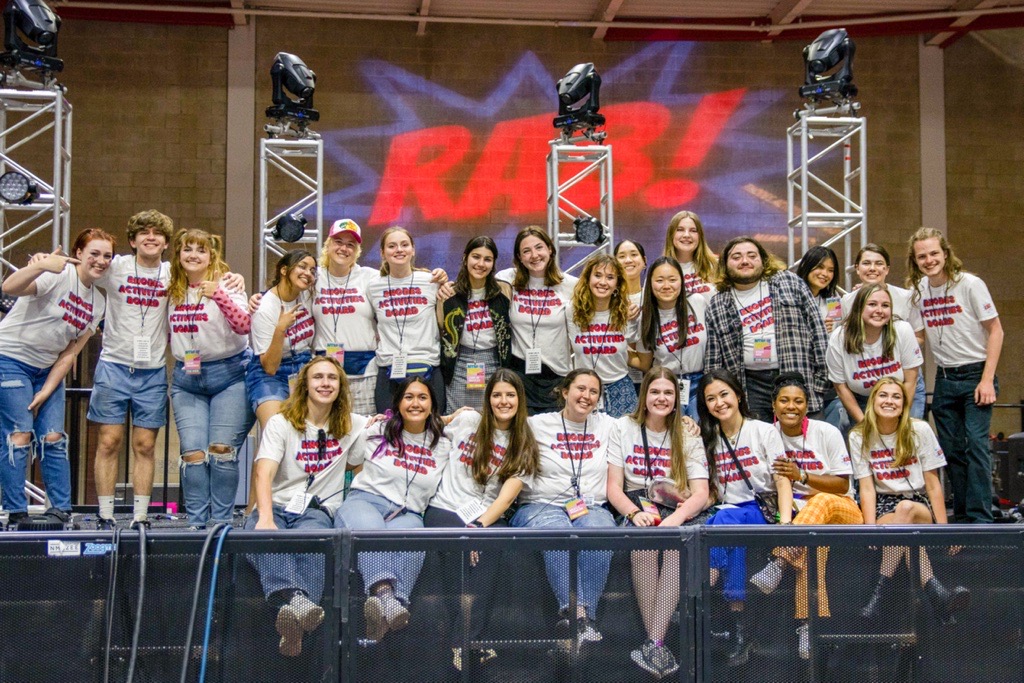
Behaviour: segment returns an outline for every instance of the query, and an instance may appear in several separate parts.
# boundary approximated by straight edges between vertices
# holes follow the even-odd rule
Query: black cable
[[[116,586],[119,560],[120,528],[115,528],[112,533],[112,546],[110,570],[108,577],[108,587],[106,607],[106,632],[103,683],[110,683],[110,664],[111,644],[114,612],[113,608],[116,595]]]
[[[193,633],[200,596],[200,590],[205,564],[206,556],[215,535],[228,524],[222,522],[216,524],[208,530],[200,556],[194,589],[191,612],[188,623],[180,677],[180,683],[186,683]]]
[[[136,662],[138,651],[138,644],[140,633],[145,592],[147,557],[146,545],[147,541],[146,532],[146,524],[138,524],[139,542],[140,569],[138,594],[130,657],[126,683],[132,683],[134,676]]]

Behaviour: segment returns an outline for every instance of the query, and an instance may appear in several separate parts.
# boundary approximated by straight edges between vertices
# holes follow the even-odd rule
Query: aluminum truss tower
[[[38,249],[38,242],[30,242],[36,236],[49,234],[51,251],[61,245],[70,251],[72,105],[66,100],[63,86],[55,85],[49,88],[28,90],[0,89],[0,173],[19,172],[36,186],[38,194],[26,204],[0,203],[0,270],[17,270],[15,249]],[[44,141],[50,143],[47,148],[39,149]]]
[[[832,107],[816,110],[810,108],[796,112],[798,121],[787,129],[788,261],[794,268],[797,257],[797,230],[799,234],[800,255],[811,246],[812,230],[815,243],[829,247],[842,239],[844,246],[844,263],[850,266],[853,256],[853,239],[859,239],[859,247],[867,243],[867,156],[866,119],[855,114],[858,108],[855,103],[840,107]],[[850,290],[853,271],[847,267],[844,287]]]
[[[582,141],[582,137],[568,139],[564,137],[550,142],[547,171],[548,234],[558,249],[557,257],[560,261],[565,249],[577,261],[569,266],[561,266],[565,272],[572,272],[581,266],[593,254],[602,252],[610,253],[614,242],[614,230],[612,149],[610,145],[591,145],[573,144],[574,139]],[[571,228],[573,221],[580,217],[596,217],[605,228],[604,239],[600,244],[588,244],[576,241],[574,232],[567,232],[560,229],[564,218]],[[597,175],[598,215],[594,216],[566,197],[566,193],[586,179]],[[560,183],[560,171],[564,167],[570,170],[581,169],[564,181]]]
[[[318,259],[322,241],[322,227],[324,198],[323,185],[323,144],[318,134],[304,129],[294,138],[271,137],[260,141],[260,218],[257,239],[259,246],[258,289],[264,287],[277,258],[286,253],[288,244],[275,238],[274,232],[278,219],[289,214],[302,214],[309,218],[307,213],[311,207],[315,207],[315,217],[309,223],[300,240],[291,244],[316,245],[314,254]],[[285,208],[272,215],[269,206],[272,180],[275,184],[274,193],[276,197],[287,191],[287,197],[298,197]],[[277,185],[283,186],[281,192],[277,192]],[[272,132],[270,125],[265,129]]]

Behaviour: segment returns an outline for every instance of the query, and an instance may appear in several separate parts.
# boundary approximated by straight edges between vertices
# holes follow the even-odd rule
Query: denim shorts
[[[87,416],[88,420],[103,424],[124,424],[130,410],[133,426],[156,429],[166,426],[167,421],[168,384],[166,369],[162,367],[150,369],[132,369],[128,366],[101,360],[96,367]]]
[[[312,358],[311,352],[307,350],[281,360],[278,370],[273,376],[267,374],[263,368],[258,355],[249,363],[246,372],[245,383],[247,394],[252,408],[255,412],[259,405],[268,401],[284,401],[290,395],[289,384],[289,378],[298,374],[299,370]]]

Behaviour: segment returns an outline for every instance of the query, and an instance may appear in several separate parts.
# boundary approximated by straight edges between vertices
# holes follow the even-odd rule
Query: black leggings
[[[464,595],[469,605],[468,621],[465,625],[465,635],[468,641],[478,640],[487,623],[501,563],[501,552],[479,553],[479,562],[471,567],[469,553],[451,552],[440,552],[442,576],[446,585],[452,588],[446,605],[448,613],[452,647],[460,647],[463,641],[462,602]],[[456,513],[431,506],[424,512],[424,527],[466,528],[465,524]],[[491,527],[504,527],[508,525],[502,518]],[[460,588],[461,574],[465,571],[465,585]]]

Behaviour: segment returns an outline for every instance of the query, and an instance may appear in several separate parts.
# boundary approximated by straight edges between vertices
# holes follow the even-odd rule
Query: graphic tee
[[[850,460],[841,432],[833,426],[825,422],[817,420],[808,420],[806,435],[791,437],[778,430],[785,450],[783,458],[795,462],[802,472],[819,475],[849,476],[852,472]],[[815,490],[797,480],[792,482],[794,504],[797,510],[802,509]],[[845,495],[852,496],[851,489]]]
[[[573,310],[571,304],[566,309],[569,339],[574,355],[574,368],[595,370],[604,383],[611,383],[620,380],[628,374],[628,349],[627,330],[616,330],[611,328],[610,311],[595,312],[589,325],[581,329],[572,319]]]
[[[951,368],[985,361],[987,357],[985,345],[987,336],[981,323],[999,317],[986,284],[978,277],[970,273],[961,273],[959,282],[948,281],[944,286],[932,288],[925,277],[919,285],[921,310],[925,325],[926,338],[938,365],[944,368]]]
[[[540,470],[529,487],[525,486],[519,500],[524,503],[550,503],[559,505],[577,496],[572,484],[574,477],[579,483],[579,492],[589,503],[600,504],[607,500],[607,465],[610,457],[614,457],[618,450],[616,419],[604,413],[591,413],[585,422],[563,421],[562,412],[537,414],[528,419],[539,447],[540,455]]]
[[[238,316],[250,317],[246,314],[247,301],[245,292],[230,293],[221,288],[216,291],[214,300],[202,296],[198,287],[188,287],[184,301],[178,304],[170,303],[168,309],[171,332],[171,350],[175,360],[184,361],[186,351],[199,350],[201,362],[221,360],[242,352],[248,345],[248,334],[238,331],[246,321],[240,320]],[[228,316],[217,302],[217,298],[227,302]]]
[[[759,281],[756,287],[746,290],[731,289],[740,318],[743,334],[744,368],[751,370],[764,370],[775,369],[779,367],[772,299],[769,288]]]
[[[929,424],[915,418],[912,423],[917,450],[904,467],[895,467],[896,434],[886,435],[876,434],[864,453],[862,436],[859,430],[851,431],[849,439],[853,473],[858,480],[872,475],[877,493],[896,495],[906,495],[925,492],[924,472],[941,468],[946,465],[946,459]]]
[[[318,352],[325,352],[328,344],[340,344],[345,351],[374,351],[377,346],[376,314],[367,294],[368,283],[378,275],[378,271],[355,264],[346,277],[333,277],[326,268],[319,268],[312,310],[315,323],[315,331],[313,347]],[[375,375],[377,367],[375,363],[369,363],[363,376]]]
[[[623,468],[626,491],[645,490],[652,481],[672,478],[671,457],[671,444],[669,433],[647,430],[647,437],[649,458],[645,454],[641,426],[631,416],[627,415],[616,420],[616,428],[618,432],[619,450],[609,454],[608,464]],[[709,475],[706,455],[700,437],[691,437],[683,434],[683,453],[687,480],[708,479]],[[650,469],[647,465],[648,458],[650,463]]]
[[[567,341],[566,303],[571,301],[572,291],[578,279],[568,275],[563,275],[563,282],[553,287],[544,284],[543,278],[530,278],[525,288],[518,290],[513,289],[510,308],[510,321],[512,329],[512,354],[525,361],[527,349],[540,348],[542,362],[555,373],[564,376],[571,370],[569,347]],[[495,275],[499,279],[511,283],[514,276],[512,269],[507,269]]]
[[[873,386],[883,377],[894,377],[902,383],[905,378],[904,369],[912,369],[920,367],[923,363],[923,357],[910,323],[899,320],[893,322],[896,333],[896,342],[893,352],[894,358],[885,358],[883,354],[884,346],[884,334],[873,344],[864,344],[863,352],[858,354],[846,353],[844,340],[845,326],[837,327],[830,336],[826,357],[830,381],[836,384],[846,384],[854,394],[868,396]]]
[[[912,291],[904,288],[886,283],[886,285],[892,300],[892,310],[894,318],[908,322],[915,332],[924,329],[924,325],[919,307],[912,305]],[[843,296],[841,300],[842,316],[847,316],[852,309],[857,290],[854,290]]]
[[[271,289],[264,294],[259,307],[252,316],[251,337],[254,355],[260,356],[269,349],[280,314],[282,310],[296,310],[296,320],[286,329],[282,350],[282,358],[286,359],[301,352],[311,350],[315,330],[313,317],[310,311],[312,304],[312,292],[302,292],[296,300],[291,302],[282,302],[275,290]]]
[[[432,276],[430,272],[414,271],[409,277],[401,278],[378,275],[370,280],[368,287],[369,299],[374,308],[377,320],[377,330],[380,338],[376,358],[379,367],[391,367],[395,356],[404,353],[409,363],[422,363],[436,368],[440,363],[440,339],[435,310],[438,286],[430,281]]]
[[[705,347],[707,342],[707,330],[705,324],[706,298],[699,294],[687,296],[686,300],[689,308],[687,328],[685,340],[681,337],[675,308],[667,309],[658,308],[659,330],[655,343],[653,364],[665,367],[677,374],[688,374],[702,371]],[[651,353],[645,346],[644,342],[641,338],[637,343],[637,351],[644,353]]]
[[[754,490],[760,492],[772,492],[776,491],[772,473],[772,466],[775,460],[784,456],[784,448],[779,433],[773,426],[757,420],[745,419],[734,446],[737,458],[742,465]],[[715,446],[714,453],[710,455],[715,461],[718,500],[723,503],[734,504],[752,501],[754,497],[735,464],[727,446],[720,437]]]
[[[472,350],[483,350],[495,348],[497,344],[495,332],[488,301],[484,298],[486,289],[472,289],[467,304],[467,310],[462,333],[460,337],[460,345]]]
[[[700,294],[709,297],[714,293],[712,284],[703,280],[696,274],[696,263],[692,261],[688,263],[680,263],[683,273],[683,285],[684,289],[687,294]]]
[[[143,369],[164,368],[168,337],[167,310],[168,299],[167,292],[170,281],[170,264],[164,261],[155,268],[148,268],[138,265],[135,255],[116,255],[105,273],[95,284],[106,291],[107,309],[100,360]],[[150,360],[136,362],[134,358],[135,336],[143,336],[149,339]]]

